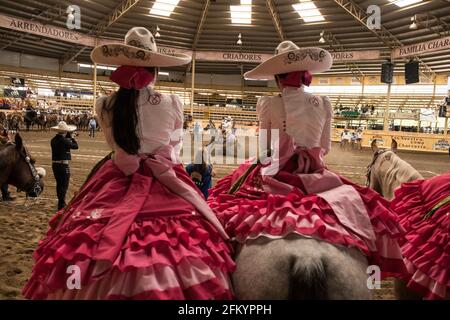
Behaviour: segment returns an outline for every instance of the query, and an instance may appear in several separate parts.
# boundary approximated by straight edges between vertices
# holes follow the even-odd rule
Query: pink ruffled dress
[[[33,299],[232,299],[232,292],[229,276],[235,267],[224,230],[181,164],[177,162],[179,139],[173,132],[182,131],[183,108],[178,96],[157,94],[151,87],[141,90],[139,104],[139,133],[141,140],[140,156],[132,156],[127,154],[115,144],[107,115],[100,121],[108,142],[115,151],[115,158],[105,163],[80,191],[66,212],[61,211],[50,223],[52,227],[39,245],[34,255],[36,261],[31,277],[23,290],[24,297]],[[97,112],[100,116],[106,101],[104,97],[97,102]]]
[[[450,172],[427,180],[419,180],[404,184],[395,191],[395,198],[391,204],[394,211],[399,215],[402,225],[406,230],[406,234],[401,241],[404,258],[408,273],[408,288],[422,293],[425,299],[450,299]],[[429,217],[425,216],[430,213]]]
[[[271,156],[255,165],[252,160],[243,164],[231,174],[219,181],[215,187],[210,190],[209,204],[221,221],[231,238],[241,244],[248,240],[263,236],[271,238],[282,238],[292,233],[323,240],[338,245],[358,248],[367,256],[369,264],[380,266],[383,276],[401,276],[406,272],[397,238],[401,236],[403,231],[398,222],[398,217],[389,209],[389,203],[371,189],[356,185],[344,178],[326,169],[322,156],[330,150],[331,142],[330,138],[332,111],[329,100],[306,93],[303,88],[286,88],[280,96],[262,98],[258,101],[257,110],[260,121],[260,150],[272,149]],[[263,137],[267,134],[270,146],[265,145]]]

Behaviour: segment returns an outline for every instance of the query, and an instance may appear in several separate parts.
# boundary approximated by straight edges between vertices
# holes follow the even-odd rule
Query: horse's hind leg
[[[288,259],[281,257],[284,256],[282,242],[277,240],[268,242],[263,244],[265,240],[261,238],[253,241],[249,241],[243,246],[236,259],[237,268],[233,275],[233,282],[236,298],[240,300],[267,300],[271,299],[276,300],[285,299],[289,298],[290,267]]]

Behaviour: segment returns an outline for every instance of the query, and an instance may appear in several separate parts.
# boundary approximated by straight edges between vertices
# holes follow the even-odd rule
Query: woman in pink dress
[[[110,44],[96,47],[91,54],[92,60],[97,63],[121,66],[111,74],[111,79],[121,87],[113,96],[100,98],[96,104],[96,110],[107,141],[114,152],[113,159],[105,162],[86,183],[64,211],[60,211],[50,223],[52,227],[39,245],[34,255],[36,262],[31,276],[23,291],[24,296],[32,299],[232,299],[229,275],[234,268],[226,233],[178,160],[183,121],[183,106],[178,96],[156,92],[153,86],[160,66],[174,66],[189,63],[190,57],[183,55],[164,55],[158,53],[154,37],[146,28],[131,28],[125,38],[125,44]]]
[[[424,299],[450,299],[450,172],[427,180],[419,180],[409,183],[405,183],[395,191],[395,197],[391,204],[394,211],[399,215],[402,226],[406,229],[406,233],[401,242],[404,259],[408,273],[407,288],[420,293]]]
[[[219,181],[210,192],[208,202],[221,221],[230,237],[240,244],[261,237],[280,239],[292,234],[328,241],[332,244],[358,248],[366,255],[369,264],[379,266],[383,276],[401,276],[405,271],[397,239],[402,233],[397,217],[389,208],[389,203],[371,189],[357,185],[327,169],[322,158],[330,151],[332,108],[328,98],[316,96],[305,92],[305,87],[310,85],[313,73],[324,72],[331,68],[332,58],[329,52],[320,48],[300,48],[290,41],[285,41],[279,45],[274,56],[246,74],[246,78],[258,80],[275,78],[281,92],[278,96],[260,98],[257,104],[257,111],[260,122],[260,151],[270,150],[256,162],[252,160],[243,164],[231,174]]]

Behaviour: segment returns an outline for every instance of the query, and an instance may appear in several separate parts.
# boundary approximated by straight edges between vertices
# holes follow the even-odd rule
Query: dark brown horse
[[[35,160],[30,155],[24,145],[20,134],[15,134],[15,143],[8,143],[4,145],[0,145],[0,186],[6,183],[15,186],[20,191],[25,191],[28,197],[37,197],[42,193],[44,186],[45,169],[39,167],[35,168]]]

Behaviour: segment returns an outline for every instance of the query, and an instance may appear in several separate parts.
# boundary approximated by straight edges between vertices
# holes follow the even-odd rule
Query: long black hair
[[[116,144],[129,154],[137,154],[141,146],[139,137],[137,131],[139,127],[138,122],[138,106],[139,90],[133,89],[135,88],[128,89],[121,87],[114,95],[107,109],[107,111],[112,113],[112,126],[113,136]],[[156,77],[158,71],[157,68],[152,68],[148,67],[147,71],[155,74]]]

